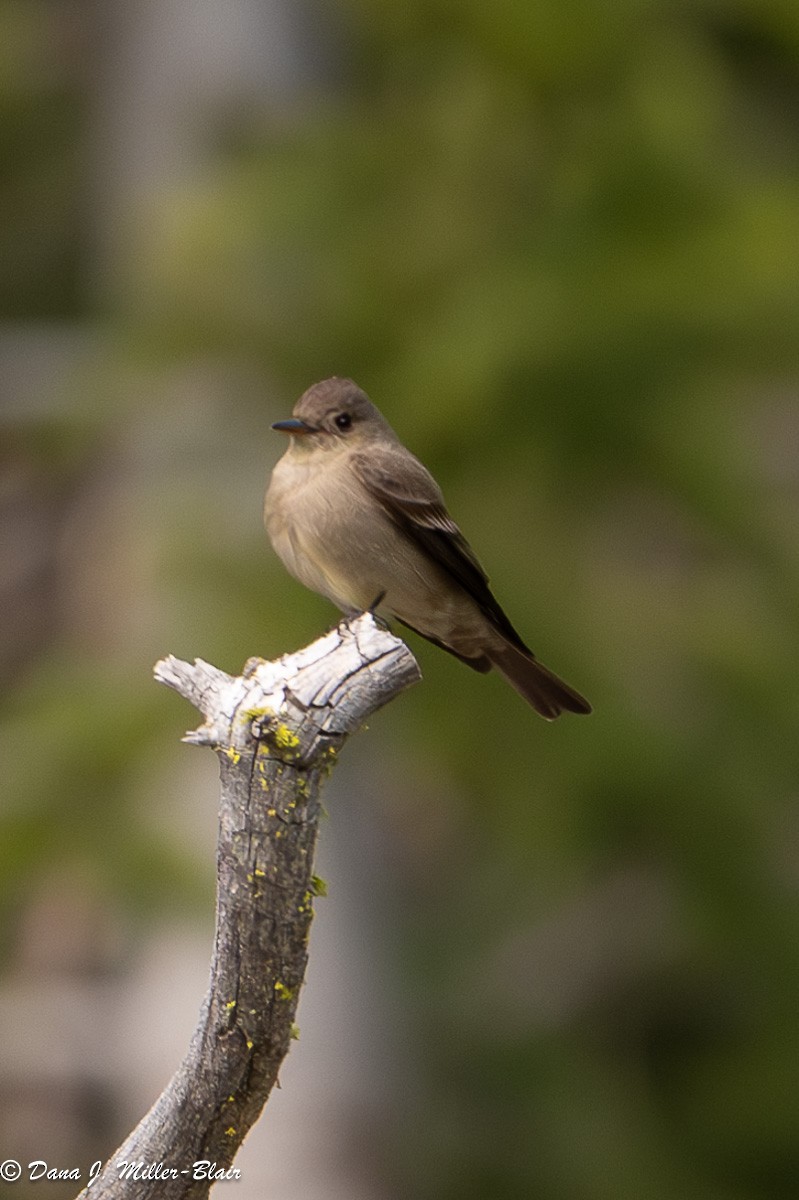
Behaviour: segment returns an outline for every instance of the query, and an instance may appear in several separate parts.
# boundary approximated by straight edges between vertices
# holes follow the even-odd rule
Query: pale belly
[[[306,465],[284,457],[275,467],[265,501],[265,522],[272,544],[289,572],[307,587],[331,599],[343,612],[364,611],[383,595],[378,611],[407,623],[420,632],[449,644],[453,640],[483,645],[486,625],[474,602],[421,549],[399,532],[377,502],[364,491],[358,481],[332,463],[320,476],[318,471],[312,474]]]

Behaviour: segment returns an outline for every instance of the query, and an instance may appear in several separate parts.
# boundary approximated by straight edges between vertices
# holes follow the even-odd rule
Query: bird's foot
[[[384,630],[390,632],[390,625],[387,619],[377,614],[377,610],[384,600],[387,592],[384,590],[373,600],[365,611],[370,614],[377,625]]]
[[[372,602],[364,610],[354,609],[347,609],[338,622],[331,628],[340,631],[348,629],[355,620],[367,613],[371,615],[373,619],[380,628],[390,631],[390,627],[386,619],[378,615],[376,611],[386,596],[385,590],[378,594]]]

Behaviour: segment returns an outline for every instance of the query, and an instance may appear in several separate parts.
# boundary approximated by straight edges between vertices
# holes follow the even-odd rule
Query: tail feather
[[[526,654],[509,643],[504,643],[501,647],[488,649],[487,654],[495,668],[502,674],[516,691],[545,719],[554,721],[563,711],[584,714],[592,712],[591,706],[585,698],[533,657]]]

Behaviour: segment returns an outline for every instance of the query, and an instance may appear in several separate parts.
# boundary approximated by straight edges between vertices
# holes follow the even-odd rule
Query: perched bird
[[[552,721],[564,710],[587,714],[592,708],[582,696],[535,659],[491,593],[486,576],[464,536],[448,514],[440,488],[425,467],[406,449],[380,412],[352,380],[334,377],[313,385],[296,403],[292,418],[276,422],[271,428],[290,435],[289,447],[274,468],[265,499],[264,519],[273,547],[290,573],[311,589],[331,599],[346,615],[372,609],[394,618],[481,673],[496,668],[541,716]]]

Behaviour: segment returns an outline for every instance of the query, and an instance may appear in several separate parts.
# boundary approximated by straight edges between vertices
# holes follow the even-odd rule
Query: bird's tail
[[[508,681],[515,690],[545,719],[554,721],[564,710],[585,715],[593,710],[587,700],[533,657],[505,641],[499,646],[490,648],[486,652],[492,664]]]

